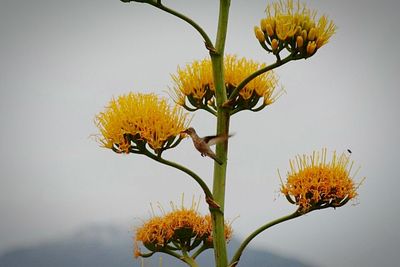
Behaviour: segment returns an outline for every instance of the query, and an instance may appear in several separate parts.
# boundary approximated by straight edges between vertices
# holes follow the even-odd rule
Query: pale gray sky
[[[99,147],[89,136],[97,132],[93,119],[113,96],[131,91],[164,93],[171,84],[170,76],[178,66],[208,56],[202,41],[195,31],[179,20],[143,4],[124,4],[117,0],[75,1],[58,1],[50,0],[24,1],[2,0],[0,4],[0,115],[1,134],[0,143],[0,251],[61,236],[92,222],[126,222],[127,229],[148,213],[149,203],[159,201],[168,207],[169,200],[179,201],[182,191],[188,196],[201,194],[199,188],[183,174],[136,155],[119,155]],[[257,238],[255,244],[326,267],[337,266],[395,266],[399,261],[400,234],[398,227],[400,220],[397,192],[400,182],[396,169],[399,147],[399,98],[398,84],[400,63],[398,24],[400,5],[397,0],[374,1],[370,0],[338,1],[308,1],[310,6],[330,16],[338,26],[338,33],[313,58],[288,64],[277,71],[287,92],[273,105],[259,113],[243,112],[232,118],[231,129],[237,135],[231,140],[226,214],[229,219],[241,215],[234,223],[235,235],[240,238],[267,221],[289,213],[296,208],[278,196],[279,182],[276,169],[286,172],[289,160],[299,153],[308,153],[321,147],[341,151],[351,148],[356,164],[362,167],[358,178],[367,177],[365,184],[360,188],[358,205],[316,212],[276,227]],[[266,1],[232,0],[226,52],[270,63],[274,58],[264,54],[253,35],[253,28],[264,15]],[[171,1],[165,2],[195,18],[214,37],[217,15],[217,1]],[[212,161],[201,158],[187,139],[174,151],[166,153],[167,157],[191,167],[211,184]],[[213,117],[199,111],[192,123],[202,135],[215,132]]]

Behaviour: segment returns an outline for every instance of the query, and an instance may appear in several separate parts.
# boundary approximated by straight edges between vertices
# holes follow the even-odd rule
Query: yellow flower
[[[200,61],[195,60],[191,64],[187,64],[183,70],[179,66],[176,75],[171,75],[173,80],[175,84],[174,88],[175,94],[180,99],[176,102],[180,104],[185,97],[185,96],[192,97],[198,104],[202,104],[202,99],[205,97],[206,93],[210,93],[210,91],[214,91],[213,77],[212,70],[211,61],[207,59],[204,59]]]
[[[281,192],[285,195],[290,202],[299,206],[299,210],[304,213],[312,210],[330,207],[338,207],[342,206],[357,196],[357,189],[359,185],[356,186],[353,180],[355,173],[352,176],[351,171],[354,163],[350,161],[349,156],[343,153],[339,157],[334,151],[331,161],[327,161],[326,149],[322,149],[321,153],[314,151],[311,156],[298,156],[290,162],[291,171],[287,175],[287,179],[286,184],[282,184]]]
[[[270,71],[258,76],[247,84],[239,93],[242,99],[246,101],[250,100],[252,98],[263,98],[263,103],[273,103],[275,100],[273,93],[277,85],[278,81],[277,77],[273,71]],[[227,88],[236,87],[240,82],[246,78],[251,74],[256,71],[267,66],[263,64],[244,58],[239,59],[234,54],[233,56],[227,55],[224,62],[225,70],[225,81]]]
[[[272,47],[272,41],[277,39],[281,42],[285,42],[281,49],[285,48],[289,50],[290,53],[296,52],[303,57],[312,56],[307,49],[308,42],[314,42],[315,51],[327,43],[336,30],[335,24],[324,15],[317,19],[317,12],[308,8],[305,4],[300,4],[300,1],[286,0],[281,0],[268,4],[266,9],[267,17],[261,20],[260,24],[262,32],[270,38],[265,41],[270,45],[270,48],[266,47],[268,52],[276,51],[276,47]],[[298,39],[300,35],[303,40]],[[261,32],[256,34],[260,36]]]
[[[155,249],[160,248],[164,246],[169,242],[173,235],[173,230],[168,226],[166,221],[161,217],[153,217],[148,221],[140,228],[137,229],[135,239],[137,241],[141,241],[146,247],[149,246]]]
[[[134,255],[137,257],[142,255],[138,243],[140,242],[148,249],[153,252],[168,248],[174,248],[174,250],[183,248],[187,251],[192,250],[203,243],[208,247],[212,247],[212,224],[210,215],[202,216],[196,209],[196,203],[193,203],[191,208],[180,207],[180,208],[173,206],[173,210],[160,216],[155,216],[146,222],[140,227],[136,229],[135,244]],[[231,226],[226,224],[225,227],[226,237],[228,241],[231,238],[232,230]]]
[[[188,115],[183,113],[181,108],[177,106],[171,108],[168,104],[166,99],[157,97],[155,94],[140,94],[130,93],[125,95],[120,96],[116,99],[112,99],[104,111],[100,113],[96,116],[95,121],[101,133],[100,141],[104,147],[112,149],[119,153],[140,152],[141,146],[147,144],[157,153],[167,149],[180,140],[180,132],[188,128]],[[174,140],[178,137],[178,141]]]
[[[204,59],[200,61],[195,61],[191,64],[187,65],[185,69],[178,68],[178,73],[172,76],[174,83],[173,91],[171,95],[177,103],[192,111],[198,109],[211,109],[216,111],[215,102],[215,89],[213,81],[211,59]],[[253,110],[255,105],[260,105],[263,107],[272,103],[276,100],[277,96],[274,92],[279,80],[273,71],[270,71],[258,76],[250,82],[240,91],[239,96],[232,104],[234,112],[245,109]],[[239,58],[234,55],[227,55],[224,60],[225,83],[228,96],[244,79],[254,72],[266,66],[267,65],[243,58]],[[261,97],[262,103],[260,104],[257,102]]]

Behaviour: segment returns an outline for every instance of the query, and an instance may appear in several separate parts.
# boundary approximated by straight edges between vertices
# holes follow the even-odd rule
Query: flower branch
[[[183,261],[189,265],[189,266],[193,267],[197,267],[198,265],[196,261],[195,261],[193,257],[191,257],[185,249],[182,249],[182,253],[183,255],[181,259]]]
[[[155,1],[151,0],[120,0],[125,3],[130,2],[135,2],[146,3],[179,18],[191,25],[192,27],[196,29],[199,34],[201,35],[204,40],[205,46],[210,52],[215,52],[215,49],[213,44],[211,40],[207,34],[202,28],[200,25],[199,25],[193,20],[185,15],[182,14],[162,4],[160,0]]]
[[[249,243],[258,235],[269,228],[280,223],[293,219],[302,215],[302,213],[298,210],[297,209],[294,213],[287,215],[272,221],[264,225],[257,229],[246,238],[235,253],[233,257],[230,262],[230,266],[234,266],[238,263],[243,252]]]
[[[187,260],[184,259],[187,259],[183,256],[167,248],[163,248],[165,249],[161,249],[160,252],[167,254],[178,259],[187,263]],[[191,265],[188,263],[191,267],[193,265]]]
[[[199,184],[206,196],[207,203],[213,200],[213,196],[210,190],[204,180],[202,179],[195,173],[191,170],[179,164],[165,159],[160,156],[156,155],[147,150],[148,149],[144,150],[144,155],[145,155],[163,164],[177,169],[183,172],[184,172],[190,176]]]

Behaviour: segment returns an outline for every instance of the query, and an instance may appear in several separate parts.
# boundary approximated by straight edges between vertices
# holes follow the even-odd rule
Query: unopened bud
[[[297,47],[299,48],[303,47],[304,41],[303,43],[303,38],[301,36],[297,36],[296,41]]]
[[[269,37],[270,35],[270,37],[274,35],[274,31],[271,24],[267,24],[266,27],[266,31],[268,35]]]
[[[314,41],[315,37],[316,37],[316,33],[317,33],[315,28],[311,28],[308,34],[308,40],[310,41]]]
[[[303,39],[303,40],[307,40],[307,31],[306,30],[302,30],[301,35]]]
[[[267,19],[262,19],[260,23],[261,29],[263,32],[266,32]]]
[[[271,47],[273,51],[276,51],[278,47],[279,44],[277,39],[273,39],[271,42]]]
[[[263,32],[259,27],[255,26],[254,29],[255,35],[259,42],[261,43],[265,42],[265,37]]]
[[[316,48],[316,44],[313,40],[312,42],[309,42],[307,46],[307,54],[310,55],[311,55],[315,52]]]

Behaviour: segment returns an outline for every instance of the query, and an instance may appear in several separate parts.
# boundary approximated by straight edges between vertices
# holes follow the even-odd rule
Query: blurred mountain
[[[15,249],[5,253],[0,258],[0,267],[137,267],[141,266],[148,267],[159,267],[159,256],[162,256],[162,267],[174,267],[187,266],[171,257],[164,254],[156,254],[151,258],[144,260],[143,266],[140,260],[134,259],[132,256],[133,245],[131,232],[115,225],[91,225],[93,226],[83,228],[75,234],[62,239],[56,240],[30,247]],[[283,257],[264,250],[259,249],[249,248],[244,253],[238,266],[275,267],[311,267],[311,266],[291,258]],[[199,266],[212,266],[213,255],[211,249],[198,257]],[[230,255],[239,245],[238,240],[232,240],[229,244]]]

